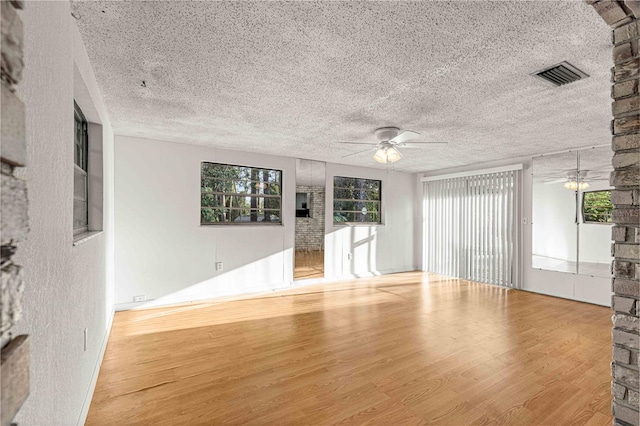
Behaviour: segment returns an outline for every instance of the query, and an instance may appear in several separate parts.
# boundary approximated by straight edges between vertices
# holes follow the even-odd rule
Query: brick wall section
[[[1,0],[0,5],[1,61],[0,76],[1,103],[0,132],[1,143],[0,152],[0,197],[1,217],[0,221],[1,251],[1,291],[0,308],[1,312],[0,329],[0,346],[4,347],[12,339],[11,328],[18,321],[21,311],[21,299],[23,291],[23,279],[22,268],[12,260],[20,242],[25,240],[28,231],[27,210],[27,194],[25,181],[16,177],[14,173],[15,168],[25,166],[26,150],[24,105],[15,93],[15,86],[21,81],[23,64],[22,44],[23,36],[23,26],[18,10],[23,7],[23,2],[15,0],[9,1]]]
[[[612,229],[613,276],[612,280],[613,340],[612,384],[614,425],[640,425],[639,390],[640,333],[639,329],[640,301],[640,93],[638,85],[640,76],[640,56],[639,52],[640,26],[640,2],[633,0],[618,1],[606,0],[588,1],[613,29],[612,108],[613,119],[611,124],[613,157],[612,164],[614,169],[610,177],[610,182],[615,188],[611,195],[614,208],[612,220],[616,224]]]
[[[318,250],[324,249],[325,226],[325,188],[321,186],[296,186],[296,192],[305,193],[310,193],[310,210],[311,218],[300,218],[296,217],[295,242],[295,249],[307,251]]]

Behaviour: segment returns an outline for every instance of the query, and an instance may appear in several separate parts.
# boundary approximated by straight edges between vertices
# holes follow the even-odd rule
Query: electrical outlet
[[[137,295],[139,296],[134,296],[134,302],[141,302],[146,300],[146,295]]]
[[[353,254],[352,253],[348,253],[347,255],[347,259],[350,260],[354,259],[353,258]]]
[[[223,262],[216,262],[215,267],[216,271],[222,271],[223,269]]]
[[[88,328],[85,328],[83,331],[83,348],[85,352],[87,351],[88,335]]]

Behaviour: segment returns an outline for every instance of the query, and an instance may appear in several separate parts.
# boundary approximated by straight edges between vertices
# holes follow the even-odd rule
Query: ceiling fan
[[[539,180],[546,184],[551,184],[564,182],[570,180],[578,180],[576,179],[593,181],[600,180],[609,180],[609,171],[587,170],[567,170],[568,171],[544,174],[537,176]]]
[[[543,175],[541,177],[542,183],[549,184],[564,183],[564,187],[571,190],[578,190],[576,189],[584,190],[590,187],[590,182],[595,181],[608,181],[608,173],[604,172],[589,170],[582,170],[578,172],[577,170],[570,170],[563,172],[564,178],[558,178],[556,172],[545,179]]]
[[[382,127],[375,130],[375,135],[378,141],[375,145],[375,148],[369,148],[365,150],[348,154],[342,157],[343,158],[355,155],[375,149],[374,160],[380,163],[393,163],[401,159],[402,156],[398,148],[421,148],[426,144],[446,144],[449,142],[436,142],[412,141],[421,135],[420,133],[409,130],[405,130],[401,131],[399,127]],[[345,144],[362,145],[372,145],[375,143],[369,142],[341,142]]]

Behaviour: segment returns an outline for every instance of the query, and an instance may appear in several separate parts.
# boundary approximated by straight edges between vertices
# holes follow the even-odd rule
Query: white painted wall
[[[414,270],[416,266],[414,259],[414,211],[416,183],[413,175],[402,173],[327,163],[326,203],[325,279],[334,279],[350,277],[359,277]],[[347,226],[333,224],[333,176],[355,177],[382,180],[382,225],[369,225]],[[351,252],[352,259],[347,258]]]
[[[288,286],[293,280],[292,268],[295,215],[295,159],[246,153],[185,144],[117,136],[115,147],[116,164],[115,168],[116,210],[115,233],[115,301],[119,309],[130,307],[135,295],[145,295],[148,300],[143,306],[163,305]],[[283,171],[283,225],[265,225],[243,226],[226,225],[200,226],[200,168],[203,161],[279,169]],[[223,262],[223,271],[215,271],[215,262]]]
[[[601,305],[609,306],[611,301],[610,278],[606,277],[596,277],[559,272],[533,269],[531,265],[532,251],[532,230],[531,221],[533,210],[532,202],[533,192],[531,169],[532,157],[522,157],[469,166],[452,168],[416,175],[417,187],[415,193],[418,200],[423,200],[422,185],[419,181],[421,176],[435,176],[444,174],[471,171],[519,163],[524,164],[523,177],[523,215],[527,223],[522,225],[523,246],[522,263],[524,271],[523,278],[523,290],[592,303]],[[422,201],[416,205],[418,212],[415,216],[416,224],[416,230],[422,235]],[[424,270],[423,250],[421,244],[416,244],[416,262]],[[607,240],[599,243],[609,247]]]
[[[28,182],[30,233],[27,242],[21,246],[16,261],[24,266],[25,276],[24,311],[15,331],[31,335],[31,372],[30,395],[14,420],[20,425],[82,424],[94,381],[112,316],[113,299],[111,270],[113,266],[113,135],[93,72],[67,2],[27,2],[22,15],[25,29],[24,52],[25,69],[23,82],[18,86],[18,94],[26,104],[27,142],[27,167],[23,172]],[[96,113],[90,118],[102,123],[104,186],[104,232],[81,245],[73,247],[72,216],[74,120],[74,66],[77,74],[83,80],[88,98]],[[88,351],[83,351],[83,328],[88,328]]]
[[[115,173],[116,209],[115,299],[118,310],[138,306],[155,306],[199,300],[221,296],[262,291],[291,286],[293,281],[293,258],[295,223],[295,159],[219,149],[185,144],[117,136]],[[415,183],[411,175],[341,165],[327,164],[327,209],[332,209],[333,175],[340,175],[382,179],[385,225],[379,226],[333,228],[328,220],[325,246],[325,269],[328,280],[357,275],[368,275],[413,269],[413,194]],[[283,171],[283,226],[200,226],[200,161],[207,161],[279,169]],[[143,303],[133,303],[134,296],[145,295],[148,300]],[[354,261],[348,265],[345,260],[347,252],[354,252]],[[215,262],[223,262],[223,271],[215,271]],[[332,211],[328,210],[327,217],[332,218]]]

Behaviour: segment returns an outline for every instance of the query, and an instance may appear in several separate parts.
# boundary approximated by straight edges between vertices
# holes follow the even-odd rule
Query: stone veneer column
[[[640,3],[636,0],[615,1],[611,0],[588,1],[613,29],[613,38],[612,107],[613,119],[611,127],[613,135],[612,146],[614,153],[612,162],[614,170],[611,174],[610,182],[615,188],[612,192],[613,212],[612,245],[613,265],[612,290],[614,294],[612,301],[613,316],[612,409],[615,425],[640,425],[639,400],[639,349],[640,335],[639,331],[640,297],[640,218],[639,214],[640,196],[640,94],[638,85],[640,74],[639,40],[640,36]]]
[[[23,65],[23,24],[18,12],[24,5],[22,0],[0,0],[0,13],[1,55],[0,78],[1,101],[0,106],[0,174],[1,186],[0,195],[1,217],[0,222],[1,256],[0,269],[1,273],[0,326],[1,365],[0,370],[1,392],[0,422],[2,426],[9,424],[29,393],[29,345],[28,336],[12,337],[12,327],[20,319],[23,288],[23,280],[22,267],[13,263],[13,257],[20,243],[26,239],[28,228],[26,182],[14,174],[16,168],[25,166],[26,156],[25,122],[24,105],[15,93],[15,86],[21,81]]]

